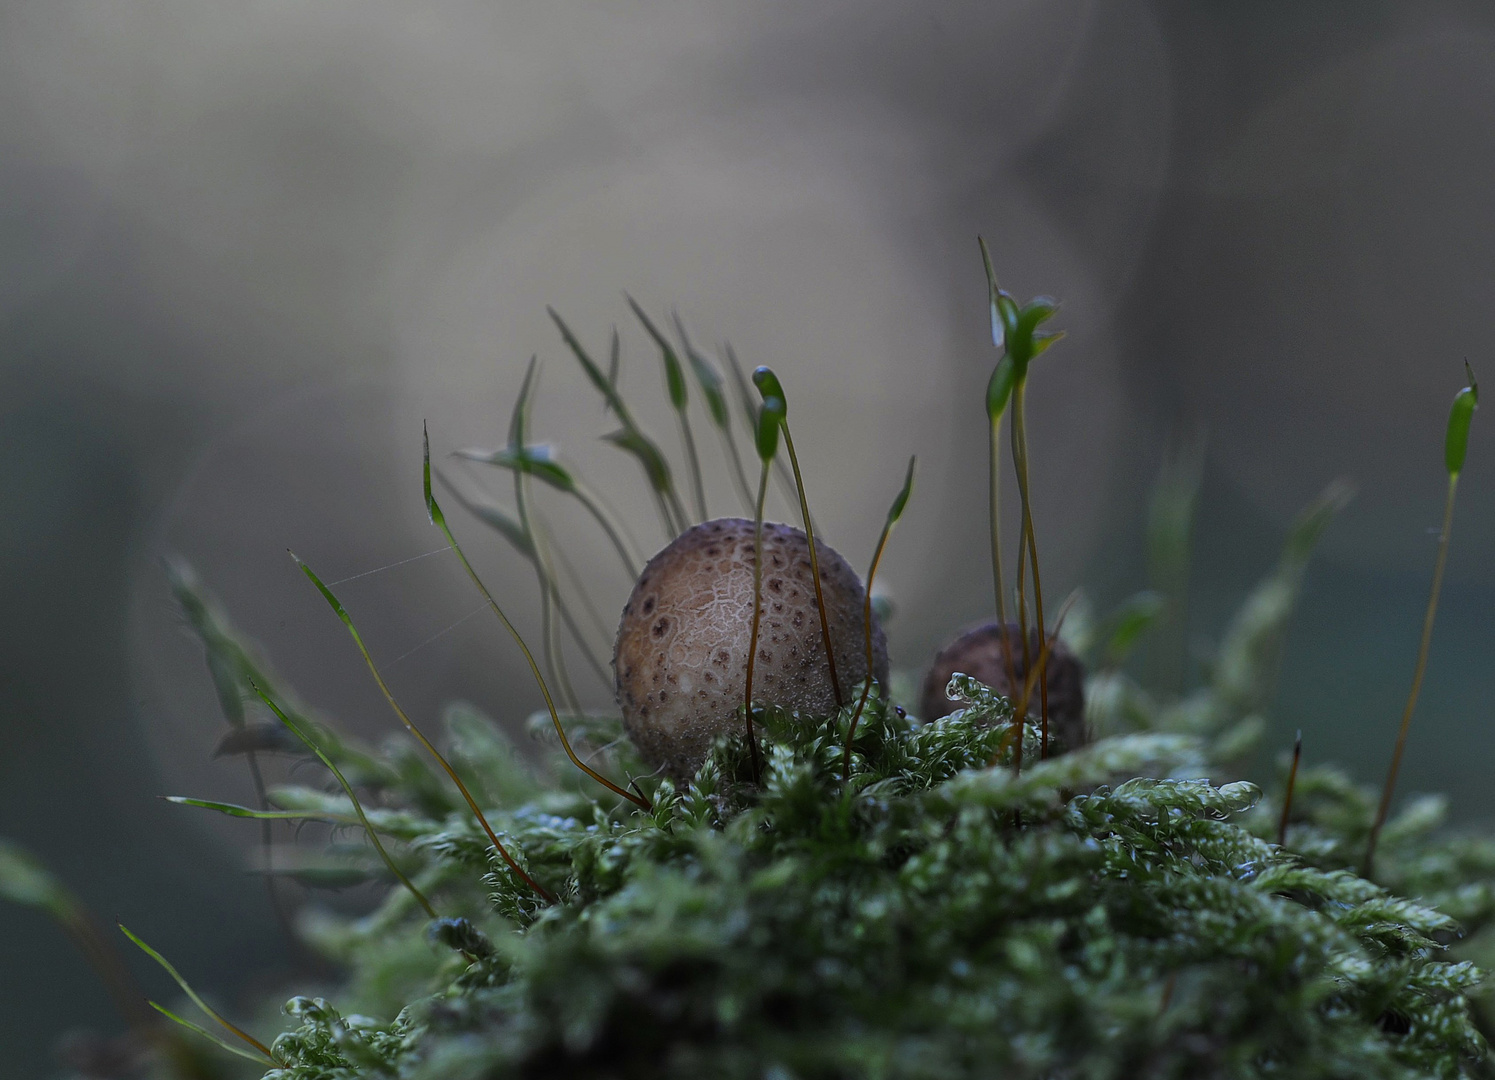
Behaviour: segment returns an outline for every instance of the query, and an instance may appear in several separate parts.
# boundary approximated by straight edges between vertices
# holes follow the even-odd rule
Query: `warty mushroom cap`
[[[679,779],[694,774],[715,738],[737,724],[744,693],[753,608],[754,522],[746,519],[722,518],[698,524],[682,534],[647,563],[623,611],[614,655],[617,695],[626,731],[647,761]],[[824,650],[806,534],[786,524],[763,522],[762,610],[754,675],[754,702],[828,716],[837,707]],[[865,594],[859,577],[836,551],[817,540],[816,551],[843,703],[853,703],[867,671],[863,615]],[[873,614],[874,676],[886,686],[888,664],[885,637]]]

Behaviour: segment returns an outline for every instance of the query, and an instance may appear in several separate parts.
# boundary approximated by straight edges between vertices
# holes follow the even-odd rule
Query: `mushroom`
[[[676,778],[689,777],[701,765],[714,738],[736,728],[743,699],[753,610],[754,521],[724,517],[698,524],[679,536],[647,563],[623,611],[614,654],[617,694],[625,729],[646,760]],[[762,606],[753,692],[753,702],[827,716],[836,709],[837,695],[830,681],[805,532],[787,525],[763,522]],[[864,592],[858,576],[837,552],[817,540],[817,554],[842,703],[852,702],[866,675]],[[886,684],[888,666],[884,633],[873,616],[874,675]]]
[[[999,624],[994,621],[969,628],[936,655],[923,685],[921,719],[931,722],[958,709],[961,705],[946,698],[945,689],[952,675],[958,672],[969,675],[1009,698],[1019,694],[1028,674],[1024,662],[1021,632],[1016,624],[1006,623],[1005,634],[1018,684],[1016,691],[1010,686]],[[1087,741],[1084,713],[1083,665],[1060,641],[1054,641],[1046,665],[1051,753],[1077,748]],[[1037,628],[1030,631],[1028,657],[1035,664],[1042,646]],[[1039,711],[1039,690],[1035,684],[1028,710],[1029,718],[1036,718]]]

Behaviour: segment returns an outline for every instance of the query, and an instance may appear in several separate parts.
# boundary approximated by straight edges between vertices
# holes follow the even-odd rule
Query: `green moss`
[[[469,706],[448,713],[457,767],[497,808],[491,821],[531,875],[562,899],[549,907],[495,858],[482,833],[417,759],[392,747],[396,768],[327,734],[330,754],[381,778],[375,823],[399,840],[445,920],[429,927],[403,889],[363,920],[317,920],[310,936],[351,972],[341,1000],[288,1005],[301,1025],[276,1043],[281,1080],[386,1075],[447,1080],[509,1076],[940,1077],[1485,1076],[1487,1052],[1471,999],[1483,977],[1449,948],[1495,914],[1495,842],[1443,832],[1437,803],[1414,802],[1384,833],[1379,886],[1354,875],[1374,813],[1374,798],[1328,768],[1302,772],[1286,848],[1274,845],[1278,811],[1220,761],[1254,745],[1260,705],[1312,539],[1320,532],[1333,498],[1303,517],[1277,570],[1248,598],[1202,688],[1160,704],[1114,667],[1091,680],[1098,737],[1082,750],[1013,772],[1011,705],[970,679],[951,683],[968,708],[924,725],[874,695],[855,736],[850,783],[841,782],[848,710],[832,719],[764,712],[764,783],[754,787],[743,741],[723,740],[688,786],[657,782],[651,814],[586,785],[549,749],[550,780],[515,766],[525,756]],[[571,726],[616,775],[643,773],[614,717],[586,717]],[[347,812],[346,802],[306,788],[271,792],[277,805]],[[1074,645],[1111,656],[1115,645],[1079,634]],[[333,1004],[390,1021],[340,1020]],[[1036,762],[1036,732],[1028,725],[1024,760]]]
[[[335,832],[323,851],[279,870],[306,882],[381,879],[390,883],[378,908],[360,919],[314,913],[301,920],[304,937],[347,972],[331,999],[295,997],[284,1008],[290,1028],[273,1041],[274,1080],[473,1080],[508,1077],[916,1078],[1479,1077],[1495,1075],[1485,1037],[1484,978],[1471,960],[1495,957],[1495,839],[1449,832],[1438,799],[1415,800],[1381,832],[1375,883],[1356,876],[1375,822],[1376,797],[1331,768],[1301,772],[1283,846],[1276,843],[1281,805],[1237,772],[1257,747],[1285,626],[1314,542],[1344,498],[1332,488],[1293,527],[1279,565],[1246,600],[1200,685],[1180,695],[1149,694],[1122,666],[1128,651],[1178,598],[1144,593],[1099,620],[1078,609],[1069,622],[1069,646],[1091,660],[1087,746],[1041,761],[1038,732],[989,688],[958,674],[948,689],[966,708],[925,725],[874,692],[844,758],[852,708],[827,718],[761,711],[762,782],[741,737],[720,740],[690,783],[642,779],[647,811],[580,776],[562,754],[548,713],[531,724],[536,747],[524,752],[470,705],[446,713],[448,756],[520,867],[555,903],[503,862],[448,778],[406,739],[367,749],[307,712],[182,567],[173,580],[241,749],[285,750],[269,702],[349,781],[336,795],[312,783],[267,791],[273,814],[367,828],[386,837],[387,859],[376,858],[361,832]],[[570,715],[569,737],[606,776],[646,776],[616,717]],[[0,846],[0,896],[47,908],[62,894],[27,856]],[[564,331],[591,378],[629,428],[616,387]],[[664,519],[683,515],[666,472],[649,471]],[[163,1071],[175,1060],[182,1035],[157,1035]],[[198,800],[191,805],[252,818],[264,812]],[[542,595],[559,603],[559,584],[541,567]],[[1170,525],[1186,557],[1188,513]],[[441,918],[429,919],[416,896],[428,897]]]
[[[1490,921],[1495,848],[1487,839],[1435,837],[1436,807],[1416,802],[1385,831],[1384,875],[1414,902],[1353,875],[1373,813],[1372,798],[1329,770],[1304,771],[1287,850],[1268,842],[1277,818],[1249,782],[1211,783],[1207,752],[1236,710],[1208,687],[1189,710],[1157,709],[1150,726],[1195,727],[1191,732],[1148,730],[1101,737],[1080,751],[1012,772],[1010,705],[963,676],[953,687],[970,706],[935,724],[919,724],[874,696],[856,734],[850,784],[840,781],[847,712],[831,719],[764,713],[764,785],[752,787],[745,744],[724,740],[688,786],[657,785],[653,812],[526,776],[499,730],[465,706],[448,714],[462,771],[506,804],[492,819],[532,875],[563,899],[549,907],[499,862],[451,795],[444,806],[412,757],[387,771],[375,823],[400,841],[447,920],[430,926],[400,888],[368,918],[314,922],[311,937],[351,970],[343,1008],[398,1016],[390,1023],[340,1016],[331,1003],[296,998],[287,1008],[300,1027],[276,1041],[281,1080],[386,1075],[438,1078],[518,1076],[1475,1076],[1487,1054],[1467,999],[1481,975],[1446,952],[1459,933]],[[1256,635],[1239,634],[1220,665],[1238,694],[1273,627],[1255,615]],[[640,771],[613,719],[591,718],[574,729],[623,772]],[[272,792],[279,805],[346,813],[346,802],[306,788]],[[368,768],[367,753],[337,743],[329,751]]]
[[[744,745],[722,743],[690,786],[659,785],[652,815],[559,791],[503,814],[505,834],[563,903],[548,908],[494,863],[482,879],[492,908],[476,962],[431,950],[421,995],[389,1026],[341,1022],[327,1004],[291,1003],[302,1025],[275,1045],[289,1065],[270,1076],[306,1080],[394,1072],[415,1077],[562,1076],[1469,1076],[1486,1051],[1463,996],[1480,982],[1476,970],[1443,954],[1457,929],[1448,914],[1386,892],[1333,863],[1318,841],[1353,831],[1324,824],[1338,812],[1364,828],[1369,813],[1359,792],[1316,781],[1307,800],[1315,860],[1280,849],[1252,832],[1260,792],[1249,783],[1113,777],[1197,772],[1201,742],[1185,735],[1139,734],[1113,737],[1015,774],[1003,765],[1006,704],[989,698],[936,724],[919,725],[874,699],[858,732],[851,784],[839,781],[845,719],[769,716],[763,789],[748,786]],[[411,955],[384,943],[422,932],[401,893],[390,893],[394,910],[342,931],[356,984],[379,982]],[[453,864],[447,903],[472,907],[480,833],[457,819],[418,841],[437,865]],[[1434,879],[1458,862],[1459,845],[1445,845],[1406,872]]]

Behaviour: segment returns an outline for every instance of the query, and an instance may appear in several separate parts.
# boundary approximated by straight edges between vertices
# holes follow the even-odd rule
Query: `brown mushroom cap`
[[[646,760],[677,777],[691,776],[704,759],[712,740],[735,725],[744,693],[753,608],[754,522],[724,517],[693,526],[660,552],[646,565],[623,611],[614,656],[617,692],[625,729]],[[824,651],[807,538],[802,531],[780,523],[763,523],[762,611],[754,676],[754,701],[818,715],[830,715],[836,704]],[[863,585],[841,555],[817,540],[816,551],[843,702],[853,702],[866,676]],[[884,634],[873,615],[874,675],[886,684],[888,666]]]
[[[1015,695],[1008,678],[999,624],[992,621],[967,630],[937,654],[926,677],[921,697],[921,719],[930,722],[963,707],[946,697],[945,690],[951,676],[958,672],[967,674],[1007,697]],[[1083,665],[1060,641],[1053,644],[1047,663],[1049,725],[1053,751],[1073,750],[1088,741],[1084,714]],[[1020,629],[1010,622],[1004,627],[1020,691],[1027,677]],[[1030,630],[1029,659],[1036,662],[1042,644],[1037,629]],[[1028,711],[1030,717],[1038,716],[1038,689],[1035,685]]]

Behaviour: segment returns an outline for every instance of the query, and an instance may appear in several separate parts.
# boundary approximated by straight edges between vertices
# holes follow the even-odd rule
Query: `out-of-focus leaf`
[[[672,492],[673,488],[669,465],[654,443],[634,428],[625,428],[603,436],[604,441],[610,442],[634,456],[644,469],[653,490],[662,494]]]
[[[177,796],[163,796],[164,801],[179,805],[208,809],[233,817],[261,820],[300,820],[315,819],[347,824],[358,824],[358,818],[352,814],[337,814],[288,810],[258,810],[231,803]]]
[[[661,352],[662,362],[665,370],[667,391],[672,407],[678,411],[682,411],[687,407],[688,397],[682,365],[671,343],[658,329],[644,310],[632,297],[625,294],[626,299],[632,310]]]
[[[1017,376],[1017,366],[1011,356],[1004,355],[995,366],[987,387],[986,406],[990,422],[994,424],[998,422],[1008,406]]]
[[[1468,383],[1456,396],[1450,411],[1445,443],[1445,465],[1450,476],[1457,477],[1462,471],[1466,456],[1472,416],[1478,404],[1478,388],[1472,369],[1465,360]]]
[[[266,1046],[223,1017],[208,1005],[169,961],[126,927],[123,923],[117,923],[119,929],[139,948],[162,967],[188,998],[207,1016],[257,1051],[263,1060],[275,1061],[274,1057]],[[186,1024],[210,1038],[214,1037],[194,1025]],[[152,1002],[153,1006],[165,1014],[164,1009]],[[219,1043],[227,1049],[234,1049],[227,1044]],[[180,1023],[187,1023],[173,1016]]]
[[[68,890],[31,854],[13,843],[0,839],[0,899],[41,910],[59,919],[67,919],[76,907]]]
[[[911,496],[916,465],[916,457],[911,455],[907,469],[904,483],[889,509],[886,520],[889,530],[901,517]]]
[[[570,469],[561,463],[553,446],[546,444],[531,444],[519,448],[509,447],[493,450],[471,448],[458,451],[454,455],[460,458],[530,475],[564,493],[575,493],[577,482]]]
[[[677,312],[674,316],[675,326],[680,337],[689,363],[700,387],[714,424],[723,431],[729,430],[729,414],[725,396],[723,378],[711,361],[694,347]]]
[[[1166,601],[1159,593],[1147,589],[1125,600],[1108,618],[1105,629],[1104,664],[1113,667],[1121,664],[1141,637],[1154,625],[1166,609]]]
[[[612,380],[603,372],[589,355],[576,336],[555,309],[548,306],[547,310],[561,333],[563,340],[570,349],[582,367],[584,372],[592,383],[603,395],[608,404],[622,418],[627,412]]]
[[[759,411],[756,427],[756,446],[760,459],[765,463],[772,461],[776,455],[780,430],[783,425],[785,412],[783,400],[775,396],[770,396],[765,398]]]
[[[1349,485],[1336,480],[1298,516],[1290,531],[1277,569],[1255,588],[1230,625],[1222,643],[1211,682],[1215,698],[1230,716],[1243,716],[1264,707],[1275,679],[1281,640],[1294,607],[1309,557],[1326,527],[1353,496]]]
[[[528,441],[528,420],[531,397],[535,388],[538,370],[538,357],[532,356],[527,366],[525,375],[511,413],[508,435],[508,444],[511,450],[520,451]]]
[[[998,303],[999,287],[994,271],[988,248],[983,238],[978,235],[978,243],[981,252],[988,285],[990,322],[992,341],[997,349],[1005,349],[1006,329]]]

